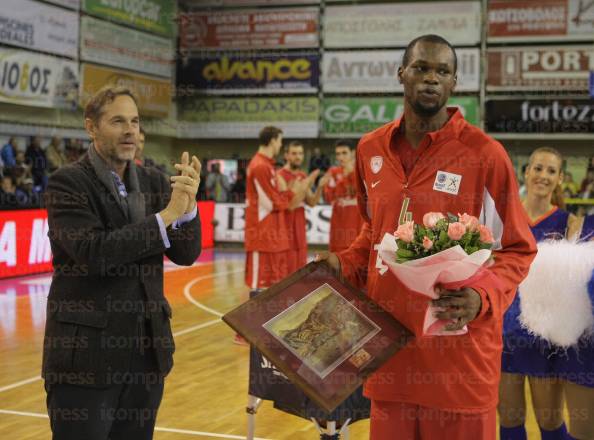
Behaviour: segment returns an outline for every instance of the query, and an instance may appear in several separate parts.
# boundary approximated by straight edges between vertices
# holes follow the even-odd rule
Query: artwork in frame
[[[364,379],[407,344],[412,337],[412,333],[363,293],[345,281],[340,279],[326,262],[309,264],[225,315],[223,320],[252,344],[299,388],[319,406],[330,412],[360,386]]]

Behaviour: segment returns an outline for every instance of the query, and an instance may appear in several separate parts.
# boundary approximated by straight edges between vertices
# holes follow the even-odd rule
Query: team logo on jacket
[[[462,177],[463,176],[443,171],[438,171],[436,175],[435,180],[433,187],[433,190],[439,191],[451,194],[456,195],[458,194]]]
[[[383,157],[381,156],[375,156],[370,159],[370,166],[373,173],[376,174],[380,171],[383,165]]]

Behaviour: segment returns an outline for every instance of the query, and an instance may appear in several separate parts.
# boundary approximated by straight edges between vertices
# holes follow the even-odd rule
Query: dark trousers
[[[48,413],[54,440],[148,440],[152,439],[158,409],[163,395],[164,383],[162,376],[156,372],[154,354],[150,352],[144,354],[134,353],[131,371],[125,374],[114,376],[113,385],[106,388],[95,388],[66,384],[46,384]]]

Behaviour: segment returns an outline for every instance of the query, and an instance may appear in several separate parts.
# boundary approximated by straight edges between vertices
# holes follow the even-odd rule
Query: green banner
[[[319,101],[317,97],[309,97],[297,98],[291,97],[261,98],[215,98],[197,99],[180,104],[180,119],[189,122],[287,122],[318,121],[319,109]]]
[[[322,103],[322,135],[330,137],[341,137],[360,136],[381,126],[401,116],[404,110],[404,102],[402,97],[355,97],[351,98],[325,98]],[[478,106],[478,97],[451,97],[448,103],[449,106],[456,106],[460,108],[466,120],[475,125],[479,123]]]
[[[83,11],[89,14],[110,20],[130,25],[142,30],[167,36],[174,36],[174,25],[176,17],[176,2],[169,0],[137,0],[133,1],[121,0],[84,0],[83,7]]]

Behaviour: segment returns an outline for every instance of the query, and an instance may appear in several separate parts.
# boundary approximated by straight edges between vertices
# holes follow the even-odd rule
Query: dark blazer
[[[102,387],[112,384],[114,375],[129,371],[134,338],[143,337],[143,329],[149,329],[159,372],[165,375],[172,369],[174,346],[170,325],[171,309],[163,293],[163,254],[178,265],[191,265],[199,255],[201,238],[199,216],[177,229],[168,228],[169,250],[164,245],[155,214],[167,205],[171,192],[170,182],[166,176],[154,168],[136,167],[138,189],[135,194],[141,215],[134,222],[115,192],[98,175],[87,154],[79,162],[60,168],[50,177],[45,198],[48,212],[49,234],[53,258],[54,273],[48,299],[46,328],[44,343],[42,374],[47,383],[65,383]]]

